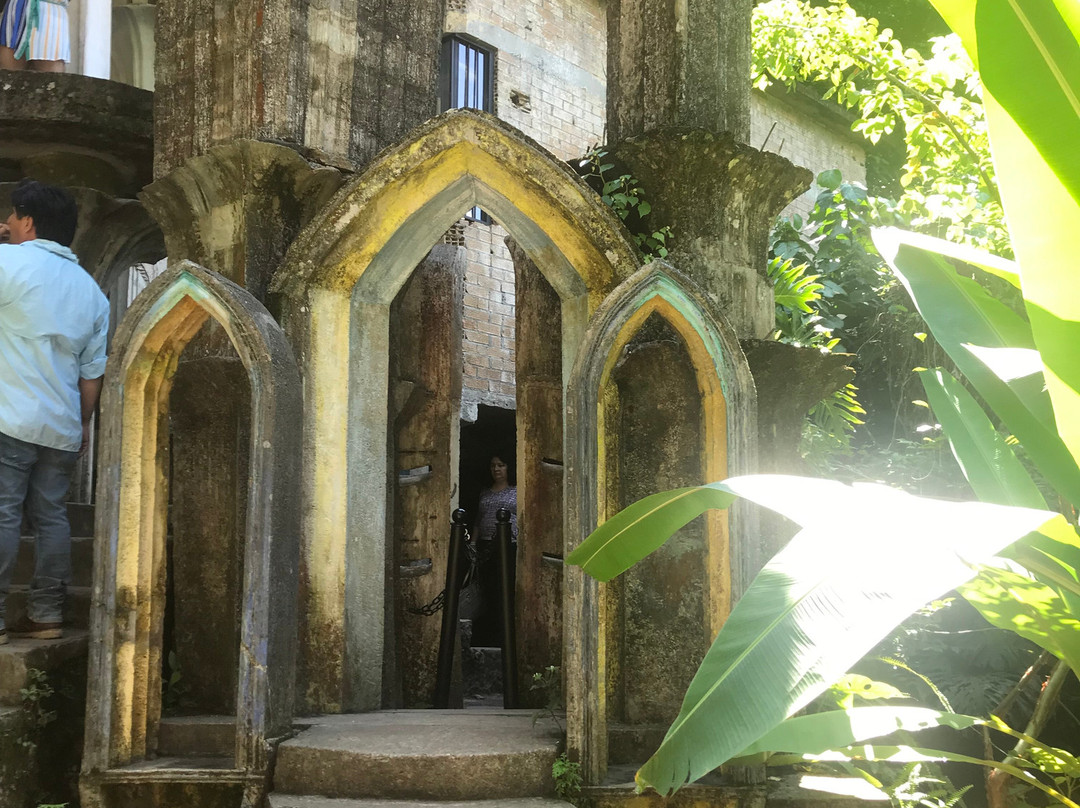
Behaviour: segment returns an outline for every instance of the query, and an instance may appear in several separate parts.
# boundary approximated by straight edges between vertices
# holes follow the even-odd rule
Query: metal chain
[[[461,591],[471,584],[476,572],[479,561],[478,552],[472,541],[468,530],[466,530],[464,540],[465,551],[469,562],[469,566],[461,587]],[[408,607],[407,611],[413,614],[430,617],[438,613],[443,609],[445,604],[446,592],[445,587],[428,603],[419,607]]]

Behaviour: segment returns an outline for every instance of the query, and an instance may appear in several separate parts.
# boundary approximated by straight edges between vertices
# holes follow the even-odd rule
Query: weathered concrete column
[[[555,291],[517,243],[507,238],[515,268],[516,325],[516,410],[518,445],[518,545],[516,584],[516,609],[519,694],[527,703],[547,696],[529,690],[533,674],[551,666],[561,666],[563,630],[562,590],[563,566],[555,560],[564,553],[563,524],[564,475],[563,454],[563,376],[561,346],[544,335],[562,332],[561,302]]]
[[[750,129],[750,24],[752,0],[611,0],[608,4],[608,141],[615,143],[662,126],[675,126],[730,133],[739,143],[748,141]]]
[[[190,158],[204,153],[213,146],[242,137],[291,144],[322,162],[351,168],[357,167],[437,112],[438,58],[446,8],[441,0],[417,0],[407,3],[370,3],[363,0],[284,0],[244,0],[217,6],[204,0],[179,0],[158,6],[155,99],[155,176],[161,177]]]
[[[699,518],[677,532],[670,541],[603,589],[607,614],[605,627],[608,712],[608,763],[641,763],[659,746],[664,731],[677,714],[685,691],[710,643],[708,542],[705,521]],[[606,446],[608,513],[613,513],[658,490],[696,484],[706,476],[702,461],[703,413],[699,382],[685,342],[666,320],[653,313],[623,351],[604,396],[609,430]]]

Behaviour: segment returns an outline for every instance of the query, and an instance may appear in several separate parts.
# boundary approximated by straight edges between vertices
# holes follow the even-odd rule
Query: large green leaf
[[[1032,479],[1011,448],[993,426],[980,406],[962,385],[951,376],[939,369],[918,371],[934,415],[943,427],[960,467],[980,500],[1005,505],[1046,508],[1045,501]]]
[[[1022,286],[1034,340],[1046,368],[1046,383],[1054,408],[1058,433],[1075,458],[1080,458],[1080,362],[1080,288],[1080,276],[1071,257],[1070,235],[1080,232],[1080,208],[1056,175],[1044,162],[1036,149],[993,97],[987,97],[986,107],[997,174],[1016,254],[1022,267]],[[1078,501],[1066,496],[1075,507]]]
[[[959,587],[960,593],[993,625],[1016,633],[1030,640],[1065,661],[1076,674],[1080,677],[1080,615],[1071,609],[1061,593],[1041,582],[1013,571],[994,567],[983,567],[975,578]]]
[[[987,558],[1055,516],[1045,511],[980,503],[955,503],[916,497],[884,486],[762,474],[648,498],[598,528],[568,559],[607,579],[642,557],[714,501],[730,501],[735,494],[781,513],[804,526],[802,532],[764,568],[735,607],[691,683],[681,711],[658,751],[638,773],[641,780],[664,794],[705,773],[740,752],[831,684],[909,613],[973,575],[970,563]]]
[[[985,88],[1008,112],[1075,200],[1080,203],[1080,87],[1080,46],[1052,0],[979,0],[975,14],[977,45],[980,56],[980,75]]]
[[[956,24],[970,54],[979,54],[988,63],[980,67],[988,78],[984,101],[996,173],[1016,255],[1023,268],[1023,290],[1035,341],[1046,367],[1046,383],[1053,402],[1060,436],[1075,458],[1080,458],[1080,353],[1074,349],[1080,342],[1080,276],[1070,262],[1072,235],[1080,231],[1080,169],[1073,135],[1064,143],[1057,140],[1058,133],[1077,132],[1080,104],[1077,100],[1077,42],[1080,38],[1080,4],[1073,0],[981,0],[976,11],[974,0],[933,0],[945,7],[945,21]],[[1037,119],[1032,116],[1031,98],[1037,99]]]
[[[676,531],[707,510],[727,508],[737,497],[723,482],[708,485],[671,490],[646,497],[632,504],[605,522],[567,556],[566,562],[581,567],[594,578],[605,582],[620,574],[658,548]]]
[[[1080,469],[1068,448],[1059,437],[1050,398],[1041,384],[1033,383],[1032,376],[1003,379],[978,356],[979,352],[1007,349],[1031,350],[1036,347],[1031,330],[1026,321],[990,295],[970,278],[958,273],[953,262],[943,254],[954,250],[945,242],[892,229],[874,230],[875,244],[903,282],[935,338],[987,403],[1015,435],[1050,484],[1070,502],[1080,503]],[[1026,271],[1023,276],[1025,293],[1028,287]]]
[[[1001,555],[1016,561],[1034,574],[1041,580],[1056,587],[1069,600],[1071,613],[1080,614],[1080,537],[1073,526],[1061,518],[1044,525],[1039,532],[1029,535],[1024,542],[1014,545]]]
[[[919,707],[887,705],[856,707],[792,717],[784,721],[745,750],[740,758],[767,752],[779,752],[803,755],[818,755],[829,750],[847,747],[899,731],[914,732],[938,726],[964,729],[985,724],[984,720],[976,717]]]

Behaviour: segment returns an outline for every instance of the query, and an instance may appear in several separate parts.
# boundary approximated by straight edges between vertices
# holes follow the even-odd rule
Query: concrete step
[[[67,588],[63,617],[65,629],[88,629],[89,620],[91,589],[89,586],[72,586]],[[6,617],[9,623],[13,622],[25,612],[29,593],[27,585],[11,586],[8,597]]]
[[[63,664],[78,657],[86,657],[88,646],[88,633],[84,630],[66,630],[64,638],[53,640],[42,640],[10,638],[8,643],[0,647],[0,705],[17,706],[23,702],[19,690],[27,686],[30,670],[40,670],[48,673]]]
[[[196,716],[171,716],[162,718],[159,727],[157,755],[168,757],[190,757],[231,758],[235,755],[236,737],[236,716],[208,715]]]
[[[94,520],[95,514],[94,505],[90,504],[69,502],[67,508],[70,527],[72,536],[90,538],[94,537]],[[22,529],[22,536],[32,536],[34,532],[29,520],[24,518]]]
[[[71,549],[72,573],[71,583],[73,586],[88,587],[92,585],[93,554],[94,541],[92,537],[73,537]],[[29,535],[21,540],[12,582],[16,584],[29,585],[34,575],[35,553],[35,539]]]
[[[551,798],[529,798],[446,802],[386,800],[378,799],[339,799],[320,797],[288,795],[275,793],[269,795],[269,808],[566,808],[573,804]]]
[[[555,795],[551,772],[562,734],[553,721],[542,720],[533,725],[533,713],[526,710],[413,710],[315,718],[309,728],[279,747],[274,780],[275,793],[358,799],[453,801],[498,800]]]

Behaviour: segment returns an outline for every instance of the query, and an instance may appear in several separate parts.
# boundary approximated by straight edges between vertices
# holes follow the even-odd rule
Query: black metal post
[[[445,709],[449,706],[454,654],[457,637],[460,588],[466,526],[465,522],[466,514],[465,509],[458,508],[453,512],[450,534],[439,652],[438,656],[436,686],[434,703],[436,708]]]
[[[504,709],[515,709],[518,705],[515,612],[514,607],[513,566],[514,562],[510,518],[510,512],[506,509],[499,508],[496,514],[496,525],[495,536],[498,546],[497,550],[499,558],[503,639],[502,661]]]

